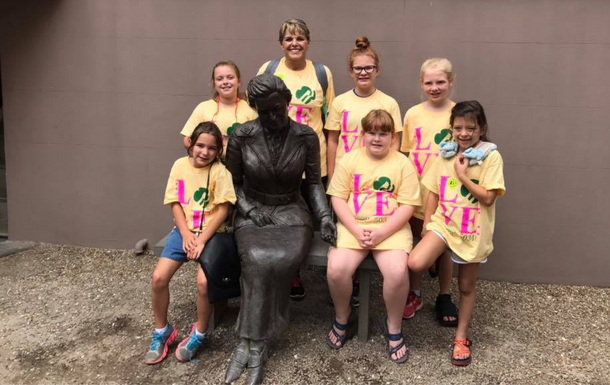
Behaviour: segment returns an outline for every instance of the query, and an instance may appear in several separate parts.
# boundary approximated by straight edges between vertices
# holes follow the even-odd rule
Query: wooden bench
[[[372,271],[378,271],[378,267],[370,253],[360,266],[358,270],[360,283],[360,293],[359,291],[360,305],[358,311],[358,340],[365,343],[368,339],[370,300],[370,284]],[[321,240],[319,232],[315,231],[309,254],[305,262],[306,265],[327,267],[327,256],[329,248],[328,244]],[[228,302],[224,301],[215,304],[213,312],[210,321],[208,330],[211,332],[218,323],[223,311]],[[167,235],[162,239],[154,246],[154,254],[160,256],[167,239]]]

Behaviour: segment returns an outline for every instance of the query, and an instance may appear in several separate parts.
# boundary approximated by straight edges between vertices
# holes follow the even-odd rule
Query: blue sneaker
[[[150,347],[145,357],[145,362],[148,364],[156,364],[164,360],[167,355],[169,345],[174,341],[177,336],[178,332],[168,323],[167,330],[163,333],[157,333],[153,331],[152,336],[151,334],[152,342]]]
[[[207,333],[203,338],[198,337],[196,331],[197,327],[197,323],[194,323],[190,334],[188,337],[181,341],[176,350],[176,356],[179,362],[183,362],[192,360],[192,359],[205,340],[208,339]]]

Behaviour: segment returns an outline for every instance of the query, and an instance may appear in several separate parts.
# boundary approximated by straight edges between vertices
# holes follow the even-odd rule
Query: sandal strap
[[[348,326],[348,324],[343,324],[339,323],[336,319],[333,322],[333,326],[337,329],[341,331],[343,331],[347,330]],[[334,332],[334,329],[333,330]]]
[[[470,340],[466,339],[465,340],[455,339],[453,342],[454,347],[454,351],[453,356],[459,355],[467,353],[469,356],[470,354],[470,349],[469,347],[471,343]]]
[[[398,341],[401,339],[403,339],[403,335],[402,330],[401,332],[394,334],[387,333],[387,339],[391,341]]]
[[[437,317],[458,317],[459,313],[457,306],[453,302],[449,294],[438,295],[436,302]]]
[[[396,353],[406,346],[406,343],[403,338],[403,341],[398,345],[394,347],[388,347],[388,353],[391,357],[391,355]],[[408,348],[407,349],[408,351]]]

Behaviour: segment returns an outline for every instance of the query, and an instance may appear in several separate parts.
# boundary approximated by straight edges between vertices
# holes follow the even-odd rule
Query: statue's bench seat
[[[368,341],[369,312],[370,304],[370,289],[371,271],[378,271],[378,267],[370,253],[359,267],[360,293],[359,291],[360,305],[358,312],[358,340],[364,342]],[[319,232],[315,231],[309,254],[304,264],[312,266],[327,266],[327,257],[329,246],[327,243],[321,240]],[[216,303],[209,325],[209,331],[212,331],[218,322],[223,310],[227,302]],[[160,255],[165,245],[167,239],[167,235],[154,246],[154,254]]]

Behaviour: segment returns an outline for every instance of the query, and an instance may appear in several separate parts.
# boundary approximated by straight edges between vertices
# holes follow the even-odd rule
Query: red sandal
[[[457,366],[468,366],[471,362],[471,356],[470,347],[472,346],[472,342],[468,339],[464,339],[462,340],[458,339],[454,339],[452,348],[451,363]],[[464,353],[468,353],[466,358],[456,358]]]

